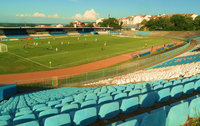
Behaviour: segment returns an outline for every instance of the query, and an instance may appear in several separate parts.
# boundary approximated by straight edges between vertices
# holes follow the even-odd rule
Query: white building
[[[96,20],[96,24],[100,24],[99,23],[104,21],[108,19],[103,18],[99,18],[101,19]]]
[[[65,26],[61,24],[58,24],[54,27],[59,28],[63,28]]]

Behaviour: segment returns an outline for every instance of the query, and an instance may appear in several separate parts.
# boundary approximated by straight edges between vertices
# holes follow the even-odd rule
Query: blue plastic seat
[[[44,119],[50,116],[52,116],[58,114],[58,110],[56,109],[51,109],[47,110],[40,112],[38,117],[40,121],[41,120]]]
[[[3,115],[1,116],[0,117],[0,121],[6,121],[11,119],[12,117],[9,115]]]
[[[95,93],[91,93],[87,95],[85,99],[86,101],[89,100],[97,100],[98,99]]]
[[[119,100],[127,97],[127,93],[120,93],[114,96],[114,100]]]
[[[189,106],[189,117],[191,118],[195,118],[200,116],[200,98],[195,98],[197,99],[193,99],[191,102]]]
[[[37,104],[39,105],[35,105],[33,108],[33,111],[38,109],[42,107],[45,107],[47,105],[43,104]]]
[[[58,105],[56,104],[60,104],[60,101],[50,101],[52,102],[48,102],[48,106],[52,107],[53,106]]]
[[[96,121],[97,119],[97,111],[95,107],[90,107],[92,108],[88,108],[76,111],[74,117],[73,122],[74,120],[75,125],[84,126],[86,126]]]
[[[134,120],[128,121],[120,124],[117,126],[139,126],[139,124],[137,120],[136,119]]]
[[[15,117],[28,114],[31,114],[33,112],[30,110],[26,111],[22,111],[15,114]]]
[[[91,107],[96,105],[97,104],[96,100],[88,100],[90,101],[86,101],[81,104],[81,108]]]
[[[107,103],[113,101],[113,97],[111,96],[105,96],[107,97],[99,98],[98,103],[98,104],[102,104]]]
[[[155,112],[148,115],[144,117],[142,121],[140,126],[165,126],[166,120],[166,114],[165,110],[162,110]]]
[[[14,118],[13,121],[13,125],[15,125],[27,122],[32,121],[36,119],[34,114],[26,114],[28,115],[19,116]]]
[[[180,97],[182,95],[183,91],[183,85],[176,85],[178,86],[174,86],[171,90],[171,97],[176,98]]]
[[[7,121],[3,120],[5,121],[0,121],[0,126],[9,126],[10,122],[9,124],[9,121]]]
[[[186,84],[185,84],[183,89],[183,93],[186,94],[191,94],[193,92],[194,88],[194,82],[190,82]]]
[[[24,123],[22,123],[15,126],[40,126],[39,123],[39,121],[38,121],[34,120],[36,121],[31,121]]]
[[[62,98],[62,103],[68,103],[73,101],[73,97],[67,97],[63,99]]]
[[[158,102],[163,102],[167,101],[170,97],[170,88],[167,88],[163,89],[159,91],[158,90],[158,95],[159,99],[158,97]]]
[[[61,108],[61,113],[67,113],[71,111],[75,111],[75,110],[79,109],[79,108],[78,104],[68,104],[70,105],[66,105]]]
[[[133,112],[137,110],[139,105],[139,101],[138,97],[133,97],[131,98],[123,99],[122,102],[120,109],[122,112],[122,113],[126,113]]]
[[[194,90],[199,91],[200,91],[200,80],[196,81],[196,82],[194,86]]]
[[[158,97],[155,92],[148,92],[150,93],[143,94],[140,99],[140,103],[139,101],[141,107],[144,108],[149,107],[155,104],[156,100],[157,96]]]
[[[134,90],[130,92],[129,92],[128,96],[132,97],[130,96],[136,96],[140,94],[142,92],[139,90]]]
[[[108,103],[101,106],[99,112],[99,118],[102,120],[106,119],[110,119],[114,117],[120,113],[119,108],[119,103],[117,102],[111,102],[113,103]]]
[[[71,126],[72,124],[71,119],[69,114],[61,114],[53,116],[47,118],[44,123],[44,126],[63,126],[61,125],[67,126]]]
[[[172,107],[171,108],[169,111],[169,112],[166,119],[166,126],[175,126],[182,125],[188,120],[188,116],[189,112],[188,104],[186,101],[185,103],[179,104]]]
[[[166,83],[165,83],[163,87],[165,88],[168,87],[172,86],[172,82],[168,82]]]

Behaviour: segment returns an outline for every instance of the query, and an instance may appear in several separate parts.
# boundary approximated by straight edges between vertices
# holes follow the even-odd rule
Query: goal
[[[8,52],[8,49],[6,44],[4,44],[0,43],[0,52]]]

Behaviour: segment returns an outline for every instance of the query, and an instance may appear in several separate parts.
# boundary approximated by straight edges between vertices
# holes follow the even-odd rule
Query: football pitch
[[[62,68],[75,66],[103,59],[130,52],[139,50],[153,46],[159,45],[172,42],[175,39],[151,37],[153,38],[130,38],[126,37],[106,36],[90,36],[72,37],[68,37],[56,38],[50,38],[34,40],[29,40],[1,42],[8,46],[8,52],[0,53],[0,74],[17,73],[38,71]]]

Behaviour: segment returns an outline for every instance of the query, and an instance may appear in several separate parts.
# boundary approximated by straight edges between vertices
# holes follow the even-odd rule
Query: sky
[[[93,22],[97,19],[102,18],[107,18],[108,16],[118,18],[138,15],[143,14],[155,15],[167,13],[166,14],[188,13],[192,13],[200,15],[200,0],[0,0],[0,23],[45,23],[56,24],[60,23],[63,24],[67,24],[73,21],[78,20],[86,22]]]

